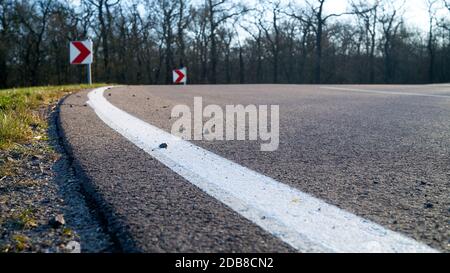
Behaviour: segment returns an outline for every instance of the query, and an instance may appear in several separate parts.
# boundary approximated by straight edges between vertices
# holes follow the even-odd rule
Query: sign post
[[[183,83],[185,86],[187,83],[187,71],[186,67],[184,67],[182,68],[173,70],[173,82],[176,84],[178,84]]]
[[[91,67],[91,63],[87,64],[87,75],[88,79],[86,80],[88,80],[88,84],[91,85],[92,85],[92,78]]]
[[[93,61],[93,47],[92,42],[91,40],[87,40],[85,41],[74,41],[70,42],[70,63],[74,65],[83,65],[83,64],[87,65],[87,81],[90,86],[92,83],[92,78],[91,65]]]

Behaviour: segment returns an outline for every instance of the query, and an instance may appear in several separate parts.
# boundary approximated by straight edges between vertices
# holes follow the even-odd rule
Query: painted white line
[[[336,87],[327,86],[322,86],[321,89],[324,89],[342,91],[364,93],[385,94],[392,95],[415,96],[422,97],[426,97],[441,98],[450,99],[450,95],[448,96],[444,95],[430,94],[415,93],[407,92],[386,91],[378,90],[357,89],[357,88]]]
[[[434,249],[398,233],[389,230],[379,225],[345,211],[300,191],[194,145],[145,122],[119,109],[106,100],[102,93],[108,88],[100,88],[92,91],[88,94],[89,104],[106,124],[133,143],[196,186],[265,230],[302,252],[437,252]],[[168,149],[155,149],[162,143],[168,143]]]
[[[440,84],[428,84],[424,86],[439,87],[450,87],[450,84],[442,83]]]

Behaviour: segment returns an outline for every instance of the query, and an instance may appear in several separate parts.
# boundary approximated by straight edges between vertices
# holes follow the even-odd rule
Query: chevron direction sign
[[[173,81],[175,84],[179,84],[181,83],[186,84],[187,82],[187,69],[185,68],[180,68],[182,69],[177,69],[173,70]]]
[[[93,62],[92,41],[88,40],[86,41],[74,41],[70,42],[70,63],[75,65],[86,64],[90,64]]]

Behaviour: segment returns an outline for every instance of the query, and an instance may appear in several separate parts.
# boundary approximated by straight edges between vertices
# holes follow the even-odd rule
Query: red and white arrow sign
[[[76,41],[70,42],[70,63],[73,64],[90,64],[93,62],[92,45],[92,41],[88,40],[89,41]]]
[[[173,82],[176,84],[184,83],[184,85],[187,81],[187,69],[185,68],[180,68],[182,69],[177,69],[173,70]]]

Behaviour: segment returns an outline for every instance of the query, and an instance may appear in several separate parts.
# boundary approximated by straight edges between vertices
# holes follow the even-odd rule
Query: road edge
[[[68,95],[61,99],[56,106],[56,111],[54,116],[50,122],[54,124],[56,130],[57,140],[63,150],[62,152],[67,156],[68,167],[73,170],[74,175],[79,182],[80,192],[85,198],[88,206],[91,211],[93,211],[99,223],[103,229],[110,237],[113,244],[114,252],[126,252],[135,253],[142,252],[142,250],[138,248],[136,243],[128,231],[126,226],[118,225],[123,221],[112,221],[115,217],[114,209],[104,200],[103,196],[96,191],[92,180],[83,168],[80,162],[74,155],[73,148],[66,136],[66,133],[61,121],[61,107],[69,97],[84,91],[91,91],[94,89],[84,89]]]

